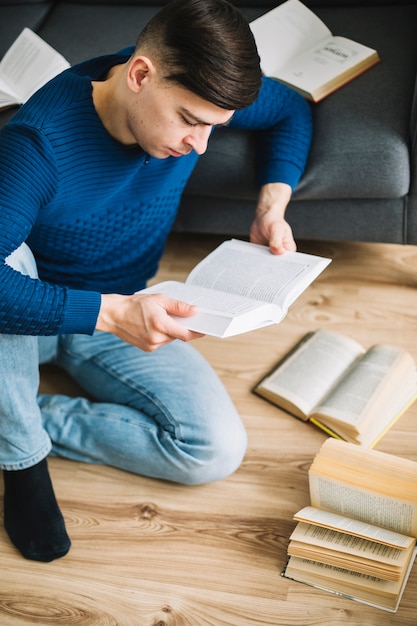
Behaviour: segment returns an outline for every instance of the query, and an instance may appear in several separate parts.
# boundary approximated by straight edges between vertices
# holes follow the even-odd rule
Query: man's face
[[[227,124],[235,111],[228,111],[214,105],[191,92],[177,85],[160,80],[154,76],[145,78],[142,82],[140,90],[130,102],[128,120],[128,126],[132,139],[148,154],[157,158],[163,159],[169,156],[178,157],[189,153],[193,150],[198,154],[203,154],[206,150],[209,137],[213,126]]]

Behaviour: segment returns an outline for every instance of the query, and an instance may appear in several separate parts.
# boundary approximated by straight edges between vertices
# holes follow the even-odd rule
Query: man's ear
[[[151,78],[152,78],[156,71],[153,62],[147,56],[135,56],[129,63],[127,75],[127,82],[129,89],[135,93],[139,92],[145,82]]]

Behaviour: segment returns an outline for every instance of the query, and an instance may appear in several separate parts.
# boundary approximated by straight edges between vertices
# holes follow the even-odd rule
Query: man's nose
[[[203,155],[207,148],[209,138],[212,130],[212,126],[206,125],[198,125],[193,128],[191,133],[186,137],[185,142],[187,145],[191,146],[194,151],[199,155]]]

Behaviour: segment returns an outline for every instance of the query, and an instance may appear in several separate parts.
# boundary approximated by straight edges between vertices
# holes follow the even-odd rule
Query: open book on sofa
[[[348,38],[334,35],[316,14],[298,0],[288,0],[250,23],[255,38],[261,60],[261,67],[266,75],[273,77],[296,90],[309,100],[317,102],[356,77],[380,61],[378,51]]]
[[[66,59],[34,32],[28,28],[24,29],[6,53],[0,63],[0,110],[9,107],[19,105],[27,101],[37,90],[62,71],[71,66]]]

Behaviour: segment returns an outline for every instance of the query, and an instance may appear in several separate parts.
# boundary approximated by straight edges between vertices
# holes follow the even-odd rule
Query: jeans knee
[[[242,424],[241,428],[236,429],[228,436],[224,436],[213,441],[202,448],[198,447],[194,452],[192,461],[187,464],[183,482],[184,484],[195,485],[218,481],[226,478],[235,472],[240,466],[246,452],[247,446],[247,434]]]

